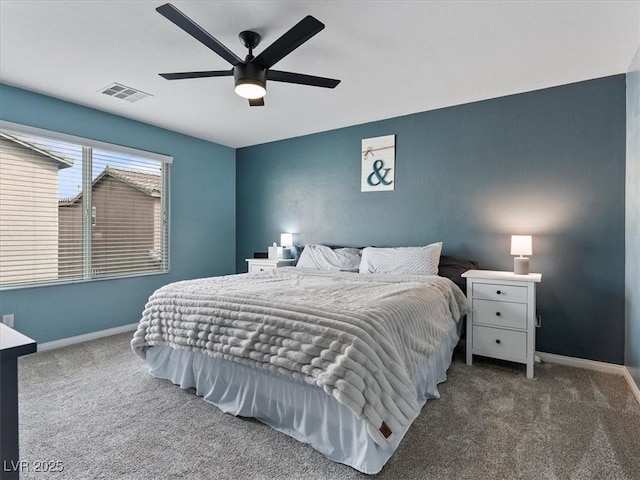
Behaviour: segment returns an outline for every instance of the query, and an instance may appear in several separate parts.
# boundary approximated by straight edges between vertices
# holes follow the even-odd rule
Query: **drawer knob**
[[[501,316],[501,312],[496,312],[496,316]]]
[[[499,295],[502,293],[501,290],[497,290],[496,294],[497,293]]]
[[[501,344],[501,340],[500,339],[496,339],[496,343],[499,344]]]

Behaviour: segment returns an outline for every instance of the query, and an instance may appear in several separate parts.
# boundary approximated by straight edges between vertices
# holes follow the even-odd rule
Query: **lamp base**
[[[529,274],[529,258],[523,257],[518,257],[514,258],[514,273],[516,274],[527,275]]]

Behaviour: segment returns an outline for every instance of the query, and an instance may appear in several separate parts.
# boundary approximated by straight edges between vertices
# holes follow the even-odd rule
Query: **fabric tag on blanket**
[[[392,433],[391,429],[389,428],[385,422],[383,422],[379,430],[385,438],[388,438]]]

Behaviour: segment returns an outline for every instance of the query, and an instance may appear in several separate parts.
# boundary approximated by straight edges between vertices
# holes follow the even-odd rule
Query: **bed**
[[[150,298],[131,343],[133,351],[147,362],[151,375],[169,380],[183,388],[195,388],[197,394],[227,413],[254,418],[311,446],[329,458],[368,474],[378,473],[392,455],[426,401],[439,396],[437,384],[444,381],[459,334],[460,320],[469,308],[464,294],[451,280],[435,275],[354,272],[335,269],[284,267],[264,272],[198,279],[172,283],[157,290]]]

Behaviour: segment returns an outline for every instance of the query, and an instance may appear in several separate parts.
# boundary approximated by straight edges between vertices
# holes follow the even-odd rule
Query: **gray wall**
[[[170,199],[171,218],[170,273],[165,274],[71,284],[0,291],[0,314],[15,313],[15,328],[39,342],[46,342],[138,322],[149,295],[157,288],[169,282],[189,278],[234,273],[234,245],[229,243],[235,234],[235,150],[223,146],[28,91],[0,84],[0,119],[59,132],[173,156]]]
[[[636,384],[640,387],[640,47],[635,55],[627,75],[627,149],[626,172],[626,301],[626,337],[625,362]]]
[[[538,290],[538,309],[543,321],[537,335],[537,350],[620,364],[624,362],[625,192],[625,74],[376,122],[237,150],[236,154],[237,272],[246,271],[245,259],[279,238],[279,232],[295,232],[297,243],[392,246],[425,244],[443,239],[444,252],[478,260],[483,269],[512,270],[513,261],[509,251],[510,234],[527,233],[534,235],[534,253],[531,260],[532,270],[544,274]],[[391,192],[360,193],[360,151],[362,138],[396,134],[396,190]]]

